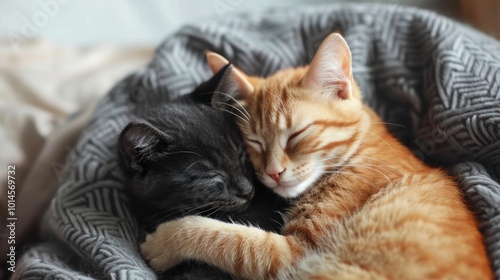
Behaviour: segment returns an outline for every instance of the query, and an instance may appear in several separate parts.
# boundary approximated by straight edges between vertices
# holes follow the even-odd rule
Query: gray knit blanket
[[[198,84],[212,75],[205,61],[204,51],[208,49],[222,54],[247,73],[266,76],[280,69],[309,63],[321,41],[334,30],[343,34],[352,50],[354,73],[366,100],[384,119],[393,133],[425,162],[443,166],[458,179],[465,198],[477,216],[496,278],[500,277],[500,42],[477,31],[431,12],[398,6],[359,4],[320,6],[273,10],[256,14],[236,15],[183,28],[159,46],[151,63],[143,70],[129,76],[114,87],[100,102],[91,120],[68,159],[67,170],[43,222],[43,243],[31,247],[17,263],[14,279],[155,279],[155,275],[138,253],[138,226],[124,191],[124,176],[118,167],[117,136],[135,113],[190,91]]]

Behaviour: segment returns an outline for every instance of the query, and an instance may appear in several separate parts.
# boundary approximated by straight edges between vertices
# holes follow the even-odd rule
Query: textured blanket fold
[[[500,277],[500,42],[469,28],[430,12],[397,6],[359,4],[355,5],[336,5],[271,11],[259,14],[241,15],[184,28],[168,39],[157,49],[154,59],[146,69],[131,75],[117,85],[99,103],[92,119],[68,160],[66,175],[45,217],[44,232],[48,241],[29,250],[18,263],[15,275],[16,279],[37,279],[46,274],[63,279],[155,279],[155,274],[142,259],[137,250],[138,228],[124,192],[124,176],[119,171],[117,161],[117,136],[135,113],[189,91],[211,75],[204,58],[204,50],[209,49],[222,54],[249,74],[267,75],[286,67],[303,65],[309,62],[324,37],[334,31],[342,32],[352,50],[354,75],[362,90],[365,100],[384,118],[392,132],[421,158],[430,163],[443,165],[458,179],[465,198],[477,215],[496,278]]]

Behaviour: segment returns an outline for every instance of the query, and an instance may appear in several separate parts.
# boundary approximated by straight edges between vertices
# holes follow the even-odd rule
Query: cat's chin
[[[313,175],[309,176],[306,180],[301,181],[298,183],[291,183],[283,182],[277,185],[273,186],[267,186],[270,188],[278,195],[284,198],[295,198],[301,195],[310,189],[314,184],[321,176],[321,174],[317,175]]]
[[[295,187],[282,186],[280,185],[273,188],[272,187],[273,192],[280,196],[284,198],[294,198],[300,195],[303,192],[298,191]]]

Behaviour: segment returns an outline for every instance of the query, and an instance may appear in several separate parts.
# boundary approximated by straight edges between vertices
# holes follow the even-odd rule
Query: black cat
[[[210,79],[196,88],[192,93],[181,97],[171,103],[161,105],[152,112],[127,125],[122,132],[119,139],[121,156],[124,168],[131,178],[130,193],[134,212],[138,218],[144,237],[146,232],[151,232],[162,222],[182,216],[197,214],[228,221],[251,223],[269,231],[278,231],[283,222],[280,212],[287,205],[255,180],[251,163],[248,159],[240,133],[231,113],[232,107],[221,105],[220,99],[212,104],[212,97],[224,75],[230,70],[228,65]],[[232,279],[230,275],[205,264],[190,262],[181,265],[160,275],[165,279]]]

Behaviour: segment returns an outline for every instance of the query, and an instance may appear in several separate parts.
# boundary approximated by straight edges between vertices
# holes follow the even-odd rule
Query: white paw
[[[171,235],[161,229],[165,229],[162,224],[154,233],[147,235],[146,240],[140,246],[141,253],[144,258],[149,261],[149,265],[156,270],[160,271],[164,271],[169,269],[173,267],[182,262],[182,258],[178,253],[179,251],[175,248],[174,241]]]

